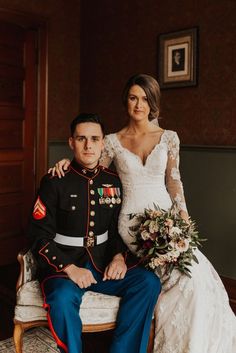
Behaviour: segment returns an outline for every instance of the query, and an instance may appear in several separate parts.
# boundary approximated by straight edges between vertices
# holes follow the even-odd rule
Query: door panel
[[[37,40],[37,32],[33,30],[28,30],[20,26],[8,23],[0,22],[0,265],[3,265],[15,262],[17,253],[21,249],[26,246],[26,241],[25,234],[28,217],[34,197],[35,189],[35,157],[37,106],[37,52],[36,48]]]

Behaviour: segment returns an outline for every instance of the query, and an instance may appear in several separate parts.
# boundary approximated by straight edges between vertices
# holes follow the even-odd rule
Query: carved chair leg
[[[154,320],[152,320],[150,332],[148,344],[147,353],[152,353],[153,351],[154,345],[155,329],[155,325]]]
[[[13,338],[15,346],[16,353],[23,353],[22,349],[23,341],[24,328],[23,327],[21,324],[15,324],[13,336]]]

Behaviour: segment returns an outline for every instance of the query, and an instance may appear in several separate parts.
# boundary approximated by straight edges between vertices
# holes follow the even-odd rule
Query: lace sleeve
[[[105,143],[105,147],[101,155],[100,162],[100,164],[106,167],[110,167],[108,166],[112,163],[114,156],[114,148],[110,139],[109,135],[107,136],[105,136],[104,143]]]
[[[180,213],[183,215],[183,218],[188,217],[187,209],[185,201],[184,193],[180,175],[179,166],[179,139],[177,133],[173,132],[168,140],[168,158],[166,172],[166,186],[172,200],[176,202]]]

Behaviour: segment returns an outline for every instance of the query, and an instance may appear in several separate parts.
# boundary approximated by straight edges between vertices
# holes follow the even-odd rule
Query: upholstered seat
[[[22,340],[24,331],[30,328],[40,326],[47,326],[46,312],[43,308],[43,298],[41,292],[40,285],[36,277],[36,264],[32,254],[29,250],[27,253],[19,253],[18,258],[21,268],[19,278],[17,284],[16,301],[14,321],[15,325],[14,332],[14,340],[16,351],[16,353],[22,353]],[[84,294],[80,310],[80,315],[83,325],[83,332],[96,332],[110,330],[115,327],[116,318],[119,307],[120,299],[119,297],[106,295],[89,291]],[[148,353],[152,351],[154,332],[153,324],[152,326],[149,341]]]
[[[86,325],[89,325],[113,323],[115,322],[117,313],[119,306],[120,298],[115,296],[104,295],[90,291],[87,291],[83,297],[83,298],[80,310],[80,316],[83,323],[83,330],[85,331]],[[14,318],[15,322],[25,322],[41,320],[46,320],[46,310],[42,307],[43,303],[43,300],[38,280],[34,280],[26,283],[17,291],[17,304],[15,308],[15,316]]]

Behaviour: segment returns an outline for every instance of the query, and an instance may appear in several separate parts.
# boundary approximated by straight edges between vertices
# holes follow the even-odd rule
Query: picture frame
[[[197,51],[198,31],[198,27],[193,28],[187,29],[169,33],[160,34],[158,40],[158,79],[161,89],[182,87],[197,86]]]

